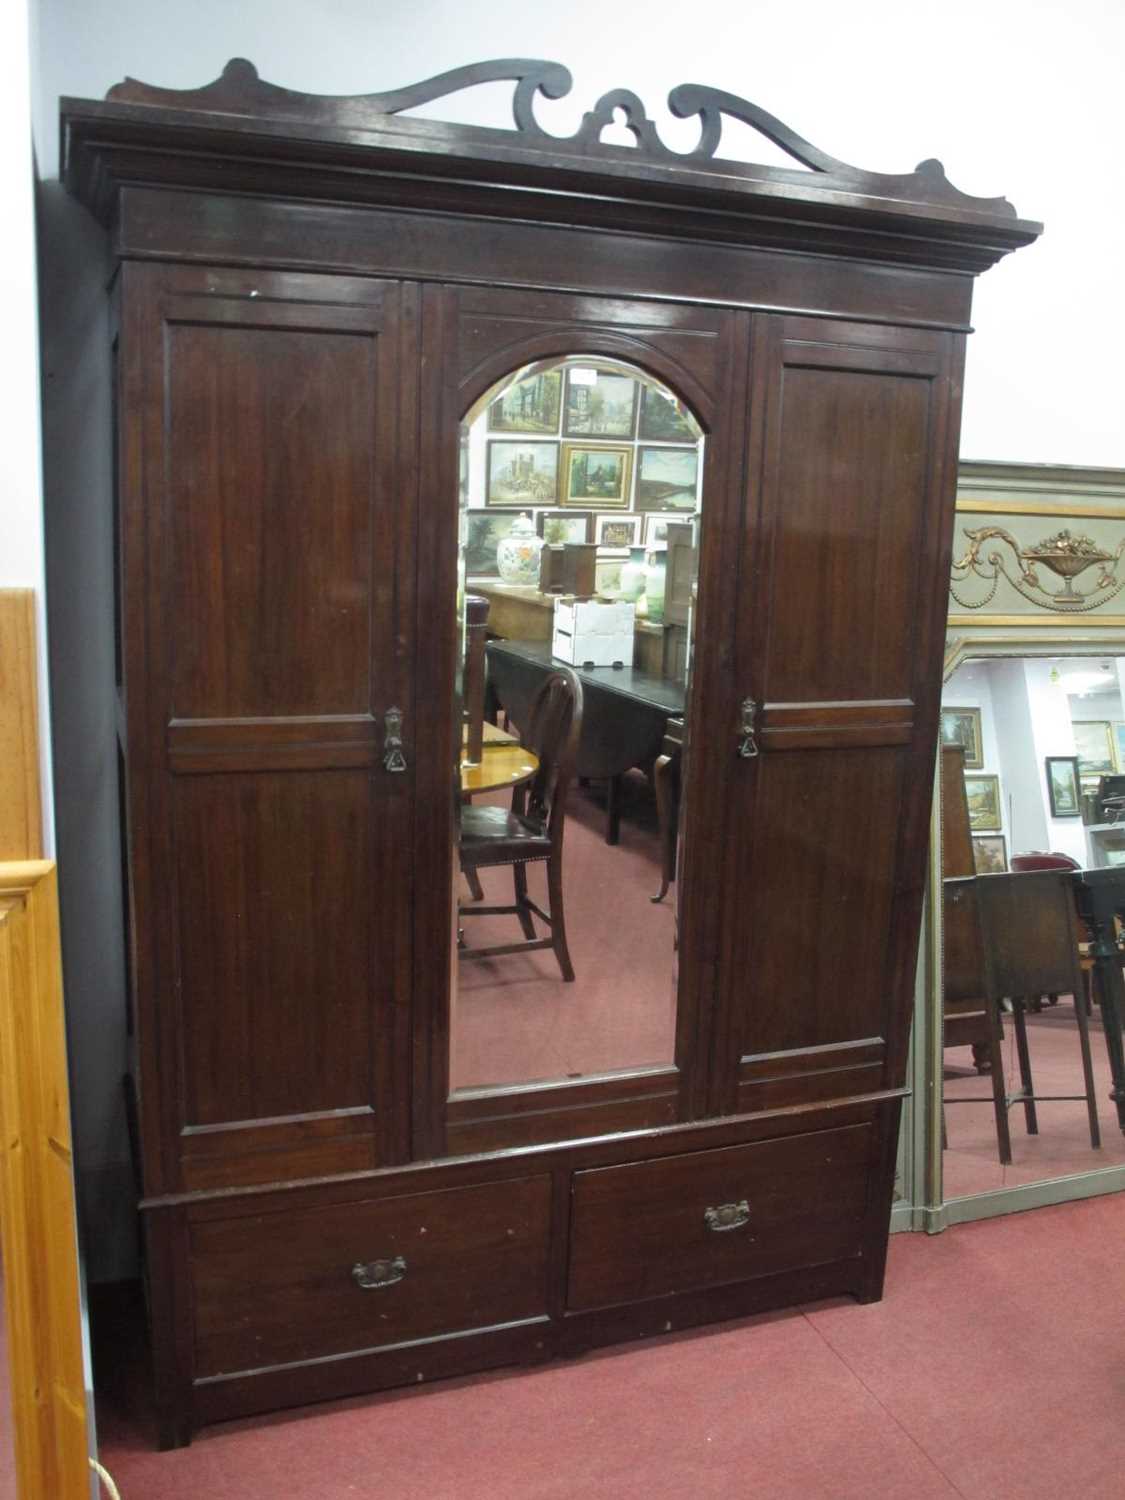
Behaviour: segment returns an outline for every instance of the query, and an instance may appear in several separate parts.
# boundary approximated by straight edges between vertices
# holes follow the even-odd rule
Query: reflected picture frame
[[[1051,818],[1081,817],[1081,790],[1079,762],[1078,756],[1049,756],[1045,758],[1046,778]]]
[[[538,535],[549,544],[559,545],[567,543],[588,543],[594,540],[594,511],[547,509],[536,512],[536,527]]]
[[[563,435],[569,438],[588,439],[632,439],[636,429],[638,398],[638,380],[621,372],[600,369],[568,368],[563,410]]]
[[[596,514],[594,539],[600,549],[611,549],[621,552],[640,544],[641,516],[634,514],[611,514],[606,515]]]
[[[1000,832],[1002,825],[999,776],[994,774],[968,775],[964,777],[966,797],[969,813],[970,829],[974,832]]]
[[[698,437],[698,431],[681,402],[666,388],[645,385],[642,389],[638,429],[638,437],[640,441],[695,443]]]
[[[615,598],[621,587],[621,571],[628,554],[622,556],[598,555],[595,566],[595,591],[598,596],[604,598]]]
[[[1002,833],[977,836],[972,837],[975,873],[979,875],[1006,873],[1008,869],[1006,839]]]
[[[676,512],[653,512],[645,515],[644,520],[643,544],[647,547],[667,547],[667,529],[670,521],[674,521]]]
[[[964,765],[966,770],[980,770],[983,766],[982,710],[978,707],[943,705],[940,711],[941,741],[942,745],[961,745],[965,751]]]
[[[498,543],[510,533],[512,524],[522,512],[517,507],[502,511],[494,508],[489,510],[474,509],[467,512],[467,524],[464,557],[466,579],[492,580],[500,577],[497,553]]]
[[[1082,721],[1074,720],[1072,726],[1076,751],[1081,775],[1087,777],[1114,773],[1117,768],[1114,756],[1114,739],[1110,722],[1103,720]]]
[[[541,506],[555,506],[558,501],[559,463],[559,445],[555,442],[512,439],[490,439],[487,444],[485,478],[485,505],[490,508],[517,508],[525,510]]]
[[[536,435],[558,435],[562,398],[562,371],[555,369],[541,372],[516,382],[488,407],[488,432]]]
[[[615,446],[572,443],[563,443],[561,453],[562,482],[561,505],[581,508],[600,507],[618,507],[624,511],[629,505],[633,450],[631,446]]]
[[[699,446],[640,446],[637,450],[636,507],[637,511],[660,511],[672,515],[694,513],[697,508],[699,491]]]

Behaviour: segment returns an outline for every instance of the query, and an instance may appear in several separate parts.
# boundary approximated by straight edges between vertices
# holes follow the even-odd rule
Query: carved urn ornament
[[[993,599],[1001,576],[1028,601],[1045,608],[1082,612],[1094,609],[1113,597],[1125,584],[1125,579],[1119,579],[1115,570],[1125,548],[1124,539],[1112,553],[1104,550],[1091,538],[1065,529],[1032,545],[1023,547],[1009,531],[1000,527],[988,526],[965,531],[971,545],[961,558],[953,560],[951,594],[963,608],[981,609]],[[982,600],[966,600],[957,591],[956,585],[974,575],[992,583],[988,593]],[[1094,566],[1100,568],[1092,588],[1083,593],[1075,589],[1073,580]],[[1009,572],[1007,555],[995,548],[982,557],[987,541],[1002,541],[1011,551],[1018,573]],[[1045,568],[1063,580],[1063,587],[1052,593],[1040,580],[1039,567]]]

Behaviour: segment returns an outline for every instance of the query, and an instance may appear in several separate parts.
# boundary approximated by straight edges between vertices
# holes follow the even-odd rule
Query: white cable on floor
[[[96,1460],[92,1458],[89,1461],[91,1467],[96,1473],[109,1494],[111,1500],[123,1500],[113,1479],[106,1469]]]

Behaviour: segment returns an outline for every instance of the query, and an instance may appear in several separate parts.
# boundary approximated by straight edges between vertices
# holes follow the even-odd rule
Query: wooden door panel
[[[956,349],[949,335],[790,317],[757,319],[751,382],[760,421],[751,441],[737,636],[739,692],[755,700],[756,750],[733,778],[726,948],[737,1079],[718,1080],[716,1098],[727,1108],[747,1109],[901,1083],[909,1002],[924,876],[952,505]]]
[[[332,309],[319,328],[241,327],[186,321],[167,324],[168,498],[174,531],[172,604],[178,623],[172,705],[179,719],[353,713],[370,703],[371,639],[371,474],[376,440],[374,340],[366,310]]]
[[[752,882],[741,910],[751,919],[747,971],[756,998],[745,1061],[790,1050],[835,1047],[862,1040],[883,1043],[882,1016],[887,984],[887,935],[893,904],[902,768],[902,755],[893,748],[847,749],[828,752],[806,750],[762,755],[752,840],[756,847],[770,849],[768,872]]]
[[[175,788],[175,832],[179,885],[178,909],[181,992],[184,1021],[184,1110],[186,1128],[367,1106],[372,1098],[369,1065],[373,1029],[371,1008],[354,1002],[370,993],[369,958],[373,920],[372,795],[368,773],[335,771],[183,777]]]
[[[765,702],[779,704],[904,698],[910,696],[915,635],[911,607],[916,593],[925,499],[930,378],[919,374],[786,364],[772,436],[776,467],[766,483],[782,499],[773,518],[772,552],[767,565],[770,639],[761,695]]]
[[[131,576],[147,573],[149,600],[144,626],[126,604],[131,759],[130,792],[141,848],[134,862],[141,1045],[162,1095],[141,1098],[145,1135],[159,1106],[167,1152],[159,1182],[148,1150],[146,1191],[229,1185],[366,1168],[404,1155],[406,1096],[390,1082],[401,1053],[410,957],[412,771],[391,775],[381,765],[383,714],[393,705],[413,719],[413,491],[402,479],[400,288],[357,278],[151,266],[128,266],[133,320],[125,332],[147,352],[147,361],[125,358],[126,383],[147,363],[140,465],[123,464],[123,523]]]

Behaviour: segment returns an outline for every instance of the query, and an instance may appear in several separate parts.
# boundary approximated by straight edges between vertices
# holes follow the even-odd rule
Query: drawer
[[[195,1223],[192,1228],[196,1378],[390,1345],[545,1316],[551,1179],[542,1176],[458,1189]]]
[[[576,1311],[646,1299],[854,1257],[860,1254],[869,1169],[875,1158],[876,1130],[872,1124],[862,1125],[576,1173],[573,1180],[573,1212],[567,1307]]]

